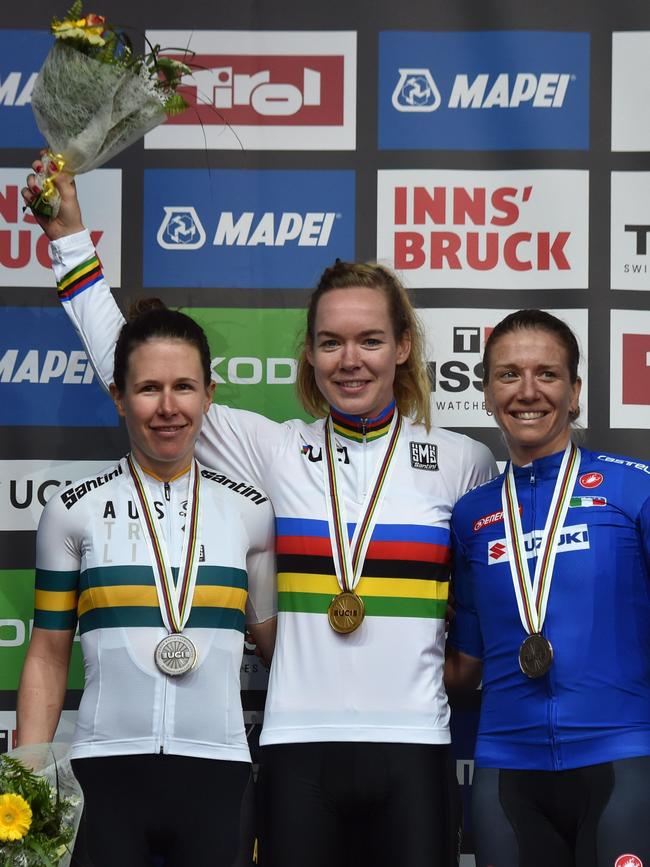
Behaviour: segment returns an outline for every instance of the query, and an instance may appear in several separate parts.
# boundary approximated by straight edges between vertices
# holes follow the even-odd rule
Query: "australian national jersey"
[[[453,578],[457,612],[448,641],[460,651],[483,660],[483,691],[481,717],[475,757],[479,767],[557,770],[650,754],[650,467],[644,463],[607,454],[582,450],[580,467],[558,545],[543,632],[553,646],[554,658],[548,674],[536,679],[526,678],[518,667],[518,649],[526,635],[519,616],[509,565],[501,501],[502,476],[464,496],[454,509],[451,534],[455,548]],[[514,470],[524,538],[531,576],[562,456],[560,452]]]
[[[265,493],[201,467],[203,512],[197,577],[191,613],[184,631],[197,648],[198,658],[194,669],[179,678],[166,677],[154,663],[154,648],[168,632],[163,625],[147,544],[142,531],[125,459],[95,477],[84,479],[52,497],[43,512],[37,536],[35,627],[73,630],[78,620],[85,670],[85,684],[72,745],[72,758],[161,752],[204,758],[250,761],[241,707],[239,678],[245,622],[261,622],[275,615],[275,575],[272,509]],[[168,484],[145,475],[175,573],[180,559],[186,515],[188,472]]]
[[[463,493],[493,475],[496,466],[486,447],[458,434],[424,427],[404,418],[391,470],[356,592],[364,599],[366,617],[360,628],[348,635],[338,635],[329,626],[326,609],[339,590],[329,536],[323,470],[324,420],[308,423],[294,420],[279,424],[255,414],[212,404],[196,450],[202,462],[248,479],[268,492],[275,510],[278,564],[278,629],[261,744],[319,741],[356,741],[435,743],[449,742],[448,705],[442,682],[445,618],[450,562],[449,521],[453,505]],[[85,232],[51,245],[63,305],[82,336],[94,365],[105,385],[112,379],[112,349],[123,320],[98,269]],[[358,419],[336,414],[335,438],[339,480],[351,536],[377,463],[383,454],[393,408],[362,426]]]

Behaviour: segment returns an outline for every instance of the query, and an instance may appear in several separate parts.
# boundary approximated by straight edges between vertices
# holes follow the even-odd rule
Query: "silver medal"
[[[161,672],[170,676],[179,676],[185,674],[193,668],[197,659],[197,652],[194,644],[188,637],[181,633],[172,633],[163,638],[157,646],[154,655],[155,663]]]

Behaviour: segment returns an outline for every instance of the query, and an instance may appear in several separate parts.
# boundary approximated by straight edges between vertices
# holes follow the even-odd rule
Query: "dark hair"
[[[577,340],[572,330],[565,322],[549,313],[538,309],[523,309],[508,315],[496,325],[486,341],[483,356],[483,383],[486,387],[489,380],[491,351],[498,340],[507,334],[519,329],[536,330],[543,330],[552,335],[564,348],[566,352],[568,372],[571,384],[575,384],[578,378],[578,368],[580,352]],[[579,411],[570,414],[570,420],[573,421],[578,417]]]
[[[348,263],[337,259],[334,265],[325,269],[308,303],[305,334],[299,359],[296,385],[298,396],[305,410],[312,416],[321,417],[327,414],[328,406],[316,383],[313,366],[308,361],[307,352],[313,345],[315,337],[315,323],[319,302],[324,294],[334,289],[369,288],[378,290],[386,297],[395,339],[397,343],[409,334],[411,346],[408,358],[396,368],[394,392],[397,405],[402,413],[430,428],[430,386],[424,356],[424,341],[421,327],[407,292],[395,274],[388,268],[378,264]]]
[[[113,380],[116,387],[120,393],[124,393],[130,355],[135,348],[151,339],[162,338],[183,341],[195,347],[199,354],[204,377],[204,383],[207,389],[211,380],[211,357],[208,342],[204,331],[193,319],[179,311],[169,309],[159,298],[143,298],[136,301],[128,308],[127,321],[122,328],[115,347]]]

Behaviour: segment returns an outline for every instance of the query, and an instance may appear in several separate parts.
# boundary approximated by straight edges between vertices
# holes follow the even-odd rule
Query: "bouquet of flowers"
[[[82,0],[76,0],[63,20],[54,18],[51,27],[55,42],[44,62],[33,88],[32,106],[36,121],[49,146],[49,153],[44,160],[43,171],[38,175],[41,193],[32,207],[39,215],[54,217],[58,210],[58,194],[51,175],[63,168],[70,174],[87,172],[103,164],[162,122],[168,116],[184,110],[186,103],[176,89],[182,78],[191,71],[184,63],[163,55],[159,46],[153,46],[147,55],[135,55],[127,36],[109,25],[103,16],[92,14],[82,17]]]
[[[4,867],[67,867],[70,863],[73,845],[83,806],[83,796],[66,756],[68,747],[58,744],[40,744],[20,748],[9,754],[0,755],[0,864]]]

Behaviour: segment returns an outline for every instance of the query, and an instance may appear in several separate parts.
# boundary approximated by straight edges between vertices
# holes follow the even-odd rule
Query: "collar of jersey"
[[[538,458],[529,463],[524,466],[513,465],[514,475],[519,478],[528,478],[532,475],[540,479],[553,479],[557,476],[564,454],[564,449],[555,453]]]
[[[190,471],[191,464],[174,475],[169,480],[164,480],[151,470],[149,470],[141,465],[133,457],[133,460],[137,463],[140,470],[149,477],[161,483],[171,483],[185,475]]]
[[[356,415],[345,414],[331,405],[330,409],[335,433],[339,436],[358,442],[375,440],[385,436],[388,432],[395,413],[396,404],[393,400],[383,411],[373,418],[366,418]]]

